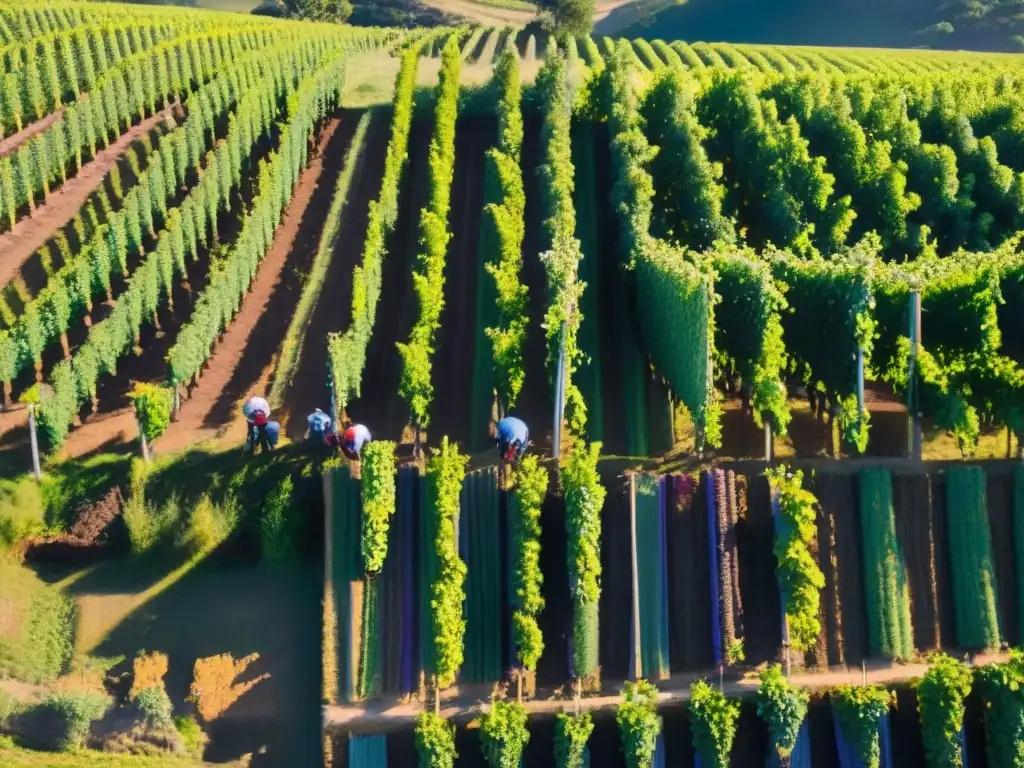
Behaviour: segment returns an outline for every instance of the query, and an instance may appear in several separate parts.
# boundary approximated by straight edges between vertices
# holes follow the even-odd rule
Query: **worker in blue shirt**
[[[516,463],[524,454],[529,444],[529,434],[526,424],[519,419],[512,417],[505,417],[492,427],[492,437],[496,442],[500,457],[507,463]]]

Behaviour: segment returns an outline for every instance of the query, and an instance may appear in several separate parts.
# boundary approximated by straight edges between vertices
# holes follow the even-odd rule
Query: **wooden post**
[[[638,565],[636,523],[635,478],[635,473],[630,473],[629,498],[630,522],[631,566],[632,574],[632,604],[633,648],[634,663],[631,672],[634,680],[639,680],[642,676],[641,624],[640,620]]]
[[[30,434],[31,451],[32,457],[33,472],[37,480],[41,480],[42,476],[37,436],[35,412],[35,404],[29,404],[28,407]]]
[[[765,462],[771,462],[773,453],[773,437],[770,419],[766,417],[764,420],[764,446]]]
[[[565,384],[565,342],[567,331],[567,324],[563,322],[561,332],[561,337],[556,374],[553,422],[553,435],[552,454],[556,460],[556,467],[560,454],[561,430],[564,412]]]
[[[921,429],[919,395],[916,384],[916,370],[921,341],[921,291],[916,289],[911,292],[910,299],[909,323],[910,353],[908,376],[908,388],[907,399],[910,439],[910,457],[915,460],[920,461],[922,457],[922,436]]]
[[[440,704],[441,698],[440,693],[440,689],[437,675],[434,675],[433,678],[435,697],[435,715],[440,716],[441,708]]]
[[[140,436],[141,447],[143,458],[146,463],[150,463],[150,457],[149,448],[145,433],[144,424],[144,416],[140,413],[137,420]]]
[[[865,387],[864,352],[863,348],[858,347],[857,352],[857,391],[858,413],[858,425],[862,427],[865,410]]]
[[[173,398],[172,421],[177,421],[179,416],[180,406],[181,408],[180,387],[179,383],[173,383]]]

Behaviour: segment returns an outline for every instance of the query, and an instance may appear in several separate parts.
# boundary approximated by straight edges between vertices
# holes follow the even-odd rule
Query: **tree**
[[[353,11],[353,5],[347,0],[283,0],[290,16],[303,19],[343,23],[350,17]]]
[[[550,15],[551,20],[557,32],[575,36],[581,36],[589,34],[593,27],[593,18],[595,10],[595,0],[541,0],[538,4],[541,9]]]

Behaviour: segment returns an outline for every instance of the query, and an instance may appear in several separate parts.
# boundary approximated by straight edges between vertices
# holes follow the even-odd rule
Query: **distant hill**
[[[693,0],[665,8],[665,0],[640,0],[617,10],[598,23],[595,32],[653,39],[801,45],[955,49],[1018,52],[1024,51],[1024,0]]]

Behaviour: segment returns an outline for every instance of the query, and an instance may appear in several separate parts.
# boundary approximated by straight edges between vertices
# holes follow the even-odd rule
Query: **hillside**
[[[1020,51],[1022,46],[1019,36],[1024,33],[1024,6],[1015,0],[842,0],[823,2],[816,0],[691,0],[677,5],[651,0],[640,0],[613,13],[596,25],[597,34],[619,34],[650,39],[801,45],[910,48],[924,47],[951,50]]]

